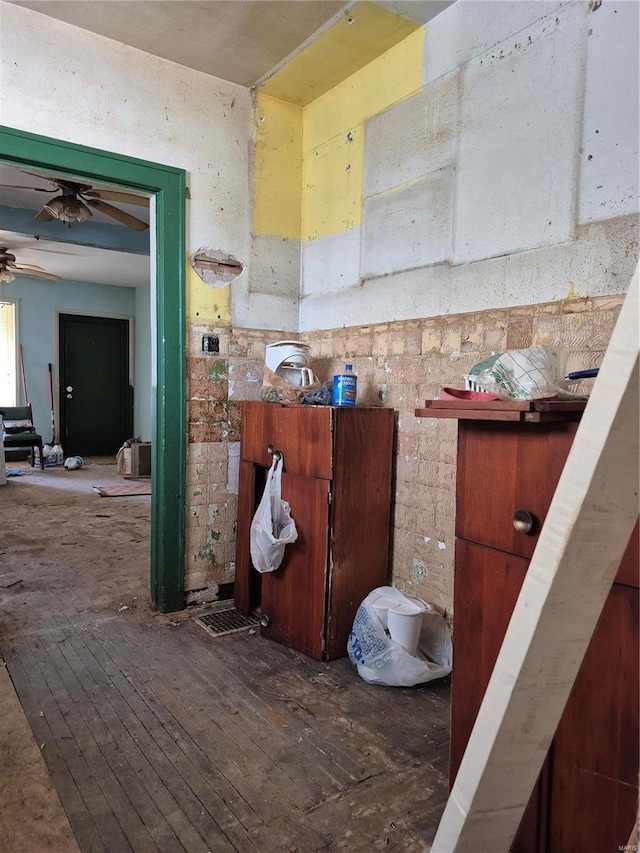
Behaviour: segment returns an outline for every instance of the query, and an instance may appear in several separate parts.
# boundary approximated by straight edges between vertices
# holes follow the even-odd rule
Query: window
[[[17,406],[16,391],[17,387],[16,332],[16,305],[12,302],[0,301],[0,404],[7,406]]]

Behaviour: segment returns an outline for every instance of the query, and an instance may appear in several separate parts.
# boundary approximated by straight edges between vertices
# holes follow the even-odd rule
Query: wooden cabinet
[[[420,416],[459,417],[456,511],[456,555],[454,585],[454,665],[452,685],[450,785],[454,781],[542,525],[578,426],[579,413],[564,412],[556,421],[549,412],[533,421],[488,419],[477,412],[467,420],[464,411],[418,410]],[[639,733],[638,524],[635,529],[569,699],[512,849],[521,853],[581,853],[585,850],[616,850],[627,843],[637,814]],[[522,512],[518,531],[513,522],[517,510]]]
[[[242,404],[240,468],[235,589],[235,605],[243,614],[258,610],[267,624],[261,629],[264,636],[321,661],[345,656],[346,645],[357,607],[371,590],[388,582],[392,467],[394,436],[394,413],[392,409],[356,407],[350,408],[302,406],[285,407],[277,404],[246,402]],[[250,555],[250,523],[263,490],[266,473],[276,449],[284,456],[282,495],[289,502],[298,532],[298,540],[287,547],[282,565],[276,572],[261,575],[252,567]]]

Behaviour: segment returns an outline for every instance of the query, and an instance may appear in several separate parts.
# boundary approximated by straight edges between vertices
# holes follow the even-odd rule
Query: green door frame
[[[152,492],[150,596],[152,606],[164,613],[184,608],[185,455],[186,418],[185,371],[185,204],[186,178],[183,170],[0,126],[0,162],[18,167],[66,176],[85,178],[89,181],[140,190],[155,196],[156,275],[155,280],[156,359],[155,384],[152,389]]]

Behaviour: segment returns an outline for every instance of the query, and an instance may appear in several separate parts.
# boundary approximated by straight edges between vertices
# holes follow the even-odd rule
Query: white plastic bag
[[[250,535],[250,551],[254,568],[261,573],[275,571],[282,562],[286,545],[297,540],[298,535],[295,523],[291,517],[289,504],[281,498],[282,458],[275,458],[269,470],[263,494],[251,524]]]
[[[367,596],[358,609],[347,645],[348,657],[357,667],[358,673],[367,683],[406,687],[424,683],[446,676],[452,671],[452,650],[451,633],[443,617],[425,602],[420,602],[426,609],[422,617],[421,633],[416,656],[411,655],[405,648],[391,639],[372,603],[382,594],[387,598],[393,598],[400,602],[414,601],[393,587],[380,587]]]
[[[508,351],[493,356],[474,366],[470,372],[469,378],[475,378],[479,387],[497,394],[502,398],[520,400],[533,400],[554,397],[569,399],[579,396],[566,391],[564,376],[567,358],[567,352],[541,344],[522,349]]]

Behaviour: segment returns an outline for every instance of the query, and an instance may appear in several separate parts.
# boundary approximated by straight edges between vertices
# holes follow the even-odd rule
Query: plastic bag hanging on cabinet
[[[250,551],[253,565],[256,570],[262,573],[275,571],[282,563],[286,545],[295,542],[298,537],[295,522],[291,516],[289,504],[281,498],[281,487],[283,460],[275,455],[268,473],[264,492],[252,521],[250,532]]]

